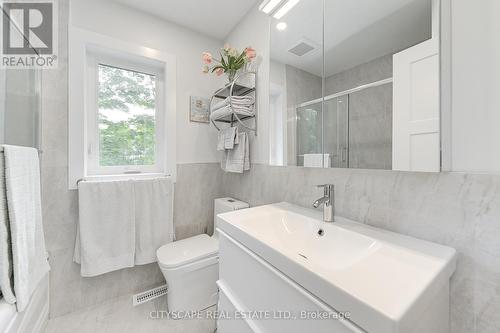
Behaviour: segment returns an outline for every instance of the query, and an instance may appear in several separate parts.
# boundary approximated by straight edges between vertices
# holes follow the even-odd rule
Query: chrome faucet
[[[323,185],[318,185],[317,188],[324,188],[324,196],[313,203],[313,208],[318,208],[322,204],[324,205],[323,210],[323,218],[324,222],[334,222],[334,185],[330,184]]]

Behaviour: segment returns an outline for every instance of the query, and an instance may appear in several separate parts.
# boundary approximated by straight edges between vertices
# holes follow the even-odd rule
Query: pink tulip
[[[217,76],[221,76],[224,72],[224,69],[220,68],[218,68],[215,72]]]
[[[202,55],[202,59],[205,64],[210,64],[212,61],[212,56],[211,54],[207,52],[203,52]]]
[[[255,49],[251,48],[252,47],[249,47],[245,48],[245,53],[246,57],[250,60],[256,57],[256,53]]]

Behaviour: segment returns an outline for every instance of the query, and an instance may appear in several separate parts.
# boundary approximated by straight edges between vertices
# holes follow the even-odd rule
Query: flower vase
[[[231,69],[226,72],[228,73],[226,73],[230,84],[231,83],[235,80],[235,79],[238,72],[238,70]]]

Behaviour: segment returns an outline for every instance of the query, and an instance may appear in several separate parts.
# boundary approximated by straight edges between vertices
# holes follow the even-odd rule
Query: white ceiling
[[[325,11],[325,76],[329,76],[385,55],[393,53],[409,47],[430,37],[431,33],[431,0],[327,0]],[[285,21],[289,27],[284,31],[279,31],[274,27],[278,21],[274,20],[271,29],[271,58],[276,61],[294,66],[321,77],[323,71],[322,52],[321,47],[301,57],[292,54],[287,51],[299,40],[308,39],[321,45],[323,37],[322,30],[322,10],[321,1],[315,0],[302,0],[280,21]]]
[[[200,0],[114,0],[114,1],[142,11],[153,15],[160,18],[177,24],[206,35],[222,40],[226,37],[251,8],[259,2],[259,0],[210,0],[206,1]]]

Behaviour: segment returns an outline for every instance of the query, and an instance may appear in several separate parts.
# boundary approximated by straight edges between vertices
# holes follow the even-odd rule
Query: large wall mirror
[[[421,171],[440,171],[440,162],[439,31],[439,5],[437,0],[327,0],[300,0],[284,17],[271,19],[270,76],[270,160],[273,165],[315,167],[352,168]]]

